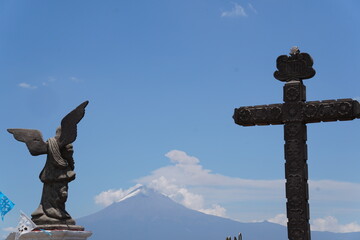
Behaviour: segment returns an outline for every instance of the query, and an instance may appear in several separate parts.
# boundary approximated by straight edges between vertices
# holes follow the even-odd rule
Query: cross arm
[[[326,122],[331,121],[339,121],[352,120],[356,118],[360,118],[360,105],[358,101],[351,99],[339,99],[337,100],[313,101],[305,102],[303,109],[303,119],[304,123]]]
[[[243,126],[266,125],[270,125],[281,124],[283,123],[282,116],[282,104],[273,104],[269,105],[263,105],[235,108],[233,118],[236,124]]]
[[[340,99],[336,100],[315,101],[290,103],[265,105],[251,106],[235,108],[233,118],[236,124],[243,126],[266,125],[276,125],[294,121],[298,122],[309,123],[323,122],[352,120],[356,118],[360,118],[360,104],[358,101],[351,99]],[[298,113],[296,118],[290,117],[293,108],[295,108]]]

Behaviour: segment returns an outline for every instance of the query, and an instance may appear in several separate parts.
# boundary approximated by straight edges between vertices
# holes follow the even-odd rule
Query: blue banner
[[[13,208],[15,204],[9,199],[1,192],[0,193],[0,212],[2,220],[4,221],[4,216]]]

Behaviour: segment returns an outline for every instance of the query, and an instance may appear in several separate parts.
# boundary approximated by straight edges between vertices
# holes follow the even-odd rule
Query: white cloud
[[[5,227],[7,228],[3,228],[2,230],[8,232],[16,232],[17,230],[17,228],[15,227]]]
[[[71,78],[70,76],[70,80],[76,82],[81,82],[82,80],[76,77],[72,76]]]
[[[251,3],[248,3],[248,7],[256,14],[258,13],[256,9],[255,9]]]
[[[175,186],[180,186],[185,189],[187,189],[189,193],[201,196],[202,200],[192,201],[197,207],[190,206],[190,204],[186,203],[188,207],[195,209],[199,209],[199,205],[213,206],[211,204],[219,204],[222,206],[229,204],[237,204],[254,205],[254,202],[261,203],[266,202],[269,206],[281,204],[285,201],[285,180],[259,180],[245,179],[234,177],[230,177],[214,173],[210,170],[206,169],[200,164],[200,160],[181,151],[177,150],[173,150],[166,154],[172,164],[155,170],[149,175],[138,179],[137,182],[146,185],[150,185],[168,195],[173,192],[179,192]],[[360,183],[341,182],[330,180],[309,180],[310,195],[313,206],[321,207],[325,203],[333,207],[333,211],[336,207],[339,214],[343,214],[348,209],[339,209],[339,207],[348,206],[354,208],[360,199]],[[287,222],[285,215],[279,215],[269,220],[271,221],[284,224]],[[182,198],[180,196],[176,201],[185,203],[191,196],[186,196],[187,192],[184,190]],[[253,219],[246,218],[248,222]]]
[[[173,150],[164,155],[169,158],[171,164],[157,169],[148,175],[136,180],[140,184],[150,187],[158,191],[189,208],[197,210],[202,212],[219,216],[228,216],[230,215],[240,221],[251,221],[254,219],[268,219],[268,221],[285,225],[287,221],[285,213],[276,215],[276,212],[282,212],[285,207],[285,180],[259,180],[245,179],[217,174],[208,169],[204,169],[199,159],[182,151],[177,150]],[[341,182],[330,180],[311,180],[309,183],[311,206],[315,206],[317,210],[316,217],[320,216],[332,215],[336,213],[334,216],[343,215],[349,212],[353,213],[360,210],[357,206],[360,199],[360,183]],[[97,203],[101,203],[108,205],[123,198],[130,191],[121,189],[119,190],[109,190],[99,194],[96,198]],[[356,230],[358,225],[351,223],[352,224],[342,225],[342,229],[346,228]],[[313,223],[315,228],[319,228],[320,220]],[[269,214],[273,214],[274,217],[269,219]],[[227,215],[227,210],[231,214]],[[330,206],[331,212],[328,211]]]
[[[125,191],[121,189],[116,190],[114,189],[109,189],[111,190],[104,191],[99,194],[100,195],[95,196],[95,203],[98,204],[105,206],[108,206],[115,202],[116,202],[120,200],[125,196],[126,196]]]
[[[20,86],[18,87],[29,89],[36,89],[37,87],[38,86],[34,86],[30,84],[23,82],[17,85]]]
[[[277,214],[276,216],[267,220],[269,222],[275,223],[278,224],[285,226],[287,226],[288,219],[287,218],[286,214]]]
[[[313,220],[310,221],[311,225],[311,230],[314,231],[325,231],[341,233],[352,232],[360,232],[360,226],[357,222],[353,222],[346,224],[340,224],[336,218],[332,216],[327,216],[323,218],[317,218]],[[288,220],[286,216],[286,214],[277,214],[276,216],[267,220],[267,221],[285,226],[287,226],[287,222]]]
[[[174,181],[169,180],[163,176],[158,177],[160,178],[154,179],[149,183],[148,182],[147,186],[154,189],[157,191],[162,193],[170,198],[175,201],[191,209],[199,211],[208,214],[224,217],[226,216],[226,209],[217,204],[212,204],[211,208],[204,208],[205,204],[204,199],[202,195],[193,193],[184,187],[180,187],[173,183]],[[184,159],[188,159],[186,155]],[[171,155],[170,153],[166,155]]]
[[[329,201],[335,202],[340,201],[347,202],[360,201],[360,183],[342,182],[331,180],[319,180],[315,181],[313,180],[309,180],[310,191],[311,199],[315,201],[324,201],[331,202]]]
[[[131,192],[136,188],[139,187],[139,184],[138,184],[133,187],[126,190],[119,189],[117,190],[111,189],[100,193],[99,195],[95,196],[95,203],[98,204],[105,206],[108,206],[115,202],[117,202],[121,200],[127,195]]]
[[[43,86],[47,86],[51,83],[55,82],[56,80],[56,78],[52,77],[48,77],[48,80],[42,83]]]
[[[157,179],[153,179],[149,184],[148,182],[148,187],[155,189],[155,190],[164,194],[172,199],[177,202],[180,203],[189,208],[197,210],[201,209],[203,207],[204,201],[203,197],[200,195],[189,192],[189,190],[183,187],[180,187],[174,184],[163,176],[162,176]]]
[[[207,214],[212,215],[223,217],[226,217],[226,209],[223,207],[217,204],[213,204],[212,207],[213,208],[207,209],[200,209],[199,211]]]
[[[158,180],[162,177],[174,184],[178,186],[185,186],[193,192],[196,190],[197,193],[223,202],[230,198],[234,201],[245,200],[277,200],[284,199],[285,193],[285,180],[255,180],[230,177],[214,173],[207,169],[204,169],[199,160],[195,157],[187,155],[186,153],[178,150],[173,150],[165,155],[169,158],[173,165],[169,165],[155,170],[149,175],[138,179],[137,182],[146,185],[150,183],[154,180]],[[341,182],[330,180],[310,180],[309,182],[311,201],[348,201],[355,202],[360,200],[360,183]]]
[[[319,218],[312,220],[311,229],[313,231],[326,231],[342,233],[351,232],[360,232],[360,226],[357,222],[353,222],[348,224],[343,224],[345,225],[340,224],[336,218],[332,216],[328,216],[323,218]]]
[[[202,195],[192,193],[187,189],[173,184],[164,177],[160,177],[159,179],[155,179],[149,183],[147,187],[151,188],[167,196],[173,200],[183,205],[188,208],[202,212],[208,214],[225,217],[226,215],[226,209],[217,204],[213,204],[211,208],[204,208],[204,199]],[[119,202],[135,189],[142,185],[138,184],[126,190],[121,189],[117,190],[111,189],[100,193],[99,195],[95,196],[95,203],[107,206],[115,202]]]
[[[200,163],[199,159],[188,155],[184,152],[177,150],[173,150],[166,154],[166,155],[174,165],[166,166],[153,171],[151,175],[138,179],[137,182],[145,185],[165,179],[173,184],[177,186],[186,186],[193,191],[195,190],[200,194],[212,194],[214,198],[222,197],[222,201],[225,198],[231,198],[235,201],[240,199],[255,200],[263,198],[270,199],[281,199],[284,195],[284,180],[251,180],[238,178],[234,178],[217,174],[211,172],[211,170],[205,169],[198,163]]]
[[[173,150],[164,155],[169,158],[173,163],[187,165],[195,165],[199,163],[200,162],[197,158],[192,156],[188,156],[185,152],[177,150]]]
[[[243,8],[240,4],[234,3],[232,4],[234,5],[232,9],[228,11],[224,11],[221,13],[221,17],[247,17],[247,13],[245,11],[244,6]]]

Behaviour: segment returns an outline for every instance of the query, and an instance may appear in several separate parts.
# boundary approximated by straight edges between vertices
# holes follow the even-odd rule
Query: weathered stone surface
[[[20,236],[19,240],[50,240],[48,239],[55,240],[85,240],[92,235],[92,233],[87,231],[75,231],[63,230],[60,230],[56,231],[49,231],[49,233],[44,232],[40,231],[34,231],[24,234]],[[10,233],[6,239],[7,240],[15,240],[15,233],[13,232],[14,233]]]
[[[294,80],[307,79],[311,78],[315,75],[316,71],[312,68],[313,64],[313,61],[310,55],[306,53],[300,53],[300,51],[297,47],[293,47],[290,52],[290,56],[284,55],[279,56],[276,61],[276,65],[278,70],[274,72],[274,76],[277,80],[288,82]]]
[[[57,128],[55,137],[49,139],[45,142],[40,131],[31,129],[7,129],[13,135],[16,140],[26,143],[29,151],[32,155],[36,155],[47,154],[46,163],[39,176],[43,186],[41,201],[37,209],[32,214],[32,219],[34,223],[40,226],[44,229],[79,229],[84,228],[75,225],[75,222],[65,208],[65,204],[68,196],[68,183],[74,180],[76,176],[74,170],[73,148],[72,143],[76,140],[77,134],[77,125],[83,117],[85,113],[85,108],[89,102],[87,101],[79,105],[79,106],[64,117],[61,122],[61,126]]]
[[[277,66],[278,70],[274,73],[275,78],[286,83],[283,89],[283,104],[277,104],[243,107],[238,108],[234,110],[233,118],[236,124],[244,126],[284,124],[284,144],[286,188],[288,228],[288,238],[291,240],[310,240],[309,209],[308,171],[307,158],[307,136],[306,123],[352,120],[356,118],[360,118],[360,105],[358,101],[351,99],[344,99],[306,102],[306,88],[302,80],[315,76],[315,71],[312,67],[313,61],[310,55],[306,53],[301,53],[297,48],[293,48],[290,56],[283,55],[278,57],[277,62]]]

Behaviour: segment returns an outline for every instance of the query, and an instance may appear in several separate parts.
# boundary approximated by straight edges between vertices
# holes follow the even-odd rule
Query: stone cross
[[[286,82],[283,88],[283,104],[277,104],[242,107],[235,109],[233,117],[236,124],[243,126],[266,125],[284,124],[285,156],[285,168],[288,228],[288,236],[289,240],[310,240],[309,209],[308,198],[309,200],[308,179],[307,152],[307,136],[306,123],[352,120],[356,118],[360,118],[360,105],[358,101],[351,99],[325,100],[323,101],[306,101],[306,88],[302,80],[311,78],[315,75],[315,71],[312,67],[313,61],[310,55],[306,53],[301,53],[297,47],[293,47],[290,52],[290,56],[282,55],[277,58],[277,71],[274,72],[274,77],[281,81]]]

